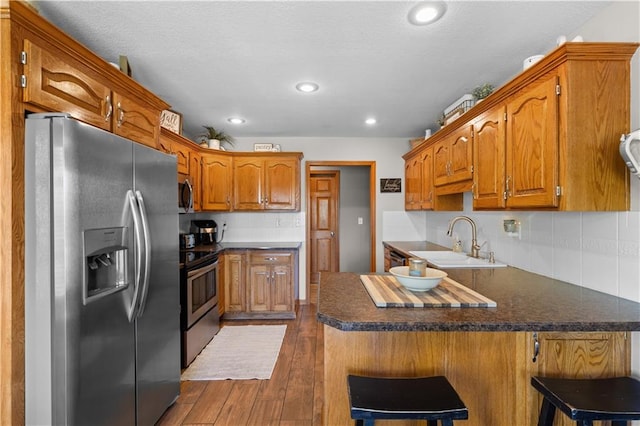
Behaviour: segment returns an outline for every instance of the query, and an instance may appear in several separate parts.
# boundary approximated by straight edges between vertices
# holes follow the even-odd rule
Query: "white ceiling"
[[[133,78],[162,98],[183,115],[184,134],[191,137],[200,132],[202,124],[221,127],[235,137],[414,137],[423,135],[426,128],[437,129],[436,121],[444,108],[475,87],[488,82],[500,86],[520,72],[524,58],[548,52],[555,47],[558,36],[570,34],[611,2],[577,1],[448,1],[446,14],[440,21],[428,26],[412,26],[407,21],[408,11],[418,2],[398,1],[43,1],[34,3],[45,17],[108,61],[117,63],[119,55],[127,55],[133,71]],[[296,83],[308,80],[318,82],[321,90],[312,94],[302,94],[293,89]],[[225,121],[233,115],[247,119],[244,125],[233,125]],[[375,116],[380,122],[374,126],[365,126],[363,122],[367,116]]]

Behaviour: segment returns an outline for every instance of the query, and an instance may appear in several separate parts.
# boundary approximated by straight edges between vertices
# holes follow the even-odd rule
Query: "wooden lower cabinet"
[[[467,426],[508,425],[533,425],[537,423],[540,402],[536,391],[530,384],[531,376],[538,375],[573,377],[603,377],[630,374],[630,343],[624,332],[592,333],[536,333],[540,350],[534,363],[534,334],[530,332],[443,332],[385,331],[379,332],[357,331],[343,331],[324,325],[324,386],[323,425],[351,424],[346,378],[348,374],[355,374],[404,377],[445,375],[456,389],[469,410],[469,419],[463,423]],[[416,424],[409,421],[379,422],[375,424],[394,426]],[[564,425],[563,420],[556,420],[556,425]]]
[[[295,318],[295,309],[294,289],[297,284],[297,250],[247,250],[246,251],[232,252],[224,255],[225,269],[224,279],[225,319],[284,319]]]
[[[236,313],[244,312],[246,309],[246,283],[245,274],[246,264],[245,251],[237,253],[233,252],[223,254],[223,272],[222,277],[224,292],[224,311],[227,317]]]

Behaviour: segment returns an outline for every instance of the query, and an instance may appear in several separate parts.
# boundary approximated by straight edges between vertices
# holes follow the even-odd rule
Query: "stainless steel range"
[[[200,251],[196,250],[181,251],[180,256],[181,263],[185,266],[181,269],[181,320],[182,366],[187,367],[208,343],[219,330],[219,315],[218,300],[219,288],[218,265],[218,254],[214,251]]]

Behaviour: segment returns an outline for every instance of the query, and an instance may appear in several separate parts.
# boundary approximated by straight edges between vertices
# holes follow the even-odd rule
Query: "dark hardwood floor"
[[[187,381],[181,383],[181,395],[175,404],[168,409],[157,424],[161,426],[178,425],[228,425],[232,426],[257,425],[309,426],[321,424],[323,381],[323,329],[316,319],[316,304],[311,304],[298,306],[296,319],[283,321],[241,321],[248,324],[286,324],[287,328],[280,353],[270,380]],[[239,324],[239,320],[232,323]]]

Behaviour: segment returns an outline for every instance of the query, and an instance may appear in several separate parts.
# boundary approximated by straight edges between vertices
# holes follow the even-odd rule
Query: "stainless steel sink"
[[[488,259],[474,258],[463,253],[459,253],[451,251],[410,251],[409,253],[417,257],[423,258],[436,267],[441,269],[454,268],[494,268],[505,267],[508,265],[497,261],[494,263],[490,263]]]

